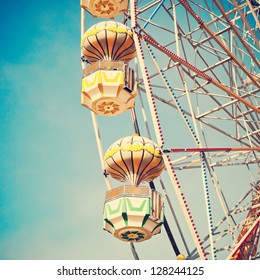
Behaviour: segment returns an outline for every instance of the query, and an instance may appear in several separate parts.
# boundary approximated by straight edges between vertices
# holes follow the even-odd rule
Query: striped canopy
[[[126,26],[120,23],[112,21],[107,21],[96,24],[86,31],[82,39],[81,47],[82,49],[84,59],[91,63],[101,60],[106,61],[122,61],[127,63],[136,56],[136,52],[135,45],[133,40],[132,31]]]
[[[105,155],[105,166],[108,173],[115,179],[119,181],[126,181],[133,185],[138,185],[143,182],[150,182],[161,174],[164,168],[164,165],[162,157],[161,150],[153,141],[144,137],[136,136],[131,136],[120,139],[110,146]]]

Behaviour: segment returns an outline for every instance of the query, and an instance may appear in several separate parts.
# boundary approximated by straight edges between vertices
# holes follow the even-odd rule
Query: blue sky
[[[17,2],[14,7],[3,4],[1,18],[1,99],[0,106],[1,132],[0,136],[1,150],[0,189],[0,259],[75,258],[93,258],[87,250],[86,245],[78,241],[88,235],[88,229],[85,225],[90,221],[88,186],[95,185],[95,192],[100,192],[95,182],[95,174],[86,172],[90,161],[85,159],[94,159],[94,150],[86,148],[89,142],[93,142],[93,136],[91,132],[91,124],[84,109],[80,104],[81,71],[80,66],[80,10],[78,1],[44,1],[40,4],[36,1],[26,1]],[[82,245],[84,253],[80,251]]]
[[[0,259],[133,259],[128,244],[120,242],[102,230],[102,213],[106,187],[104,182],[89,110],[80,105],[81,77],[80,50],[80,12],[79,1],[71,0],[64,1],[58,0],[53,1],[49,0],[39,2],[30,0],[20,0],[11,5],[6,2],[1,4],[0,34],[1,38],[0,51],[0,182]],[[102,119],[101,127],[106,139],[105,148],[119,138],[133,133],[129,112],[112,119]],[[137,247],[140,257],[146,259],[168,259],[175,258],[164,232]],[[236,178],[235,171],[231,168],[220,171],[226,175],[228,186],[231,175],[235,186],[236,180],[247,185],[247,179]],[[187,140],[183,133],[179,133],[176,127],[174,140],[182,144]],[[86,23],[89,27],[96,21],[89,16]],[[219,139],[213,134],[213,139],[217,144]],[[165,131],[165,135],[172,134],[172,131]],[[189,176],[195,175],[195,171],[190,171]],[[162,253],[158,256],[158,247]],[[184,174],[182,180],[187,180]]]
[[[0,142],[0,259],[133,259],[128,245],[116,240],[102,230],[102,216],[104,197],[106,189],[95,142],[90,114],[80,103],[81,77],[80,52],[80,14],[79,1],[67,0],[43,1],[21,0],[10,6],[6,3],[1,4],[0,85],[0,123],[1,127]],[[161,243],[163,239],[158,239],[142,246],[142,251],[146,258],[157,258],[151,247],[154,242]],[[165,243],[164,257],[173,256],[167,243]]]

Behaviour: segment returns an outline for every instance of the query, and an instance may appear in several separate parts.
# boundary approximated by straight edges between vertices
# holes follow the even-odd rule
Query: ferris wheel
[[[149,0],[81,0],[81,13],[82,87],[81,104],[90,110],[100,158],[107,192],[104,207],[104,229],[123,242],[129,242],[134,258],[139,259],[135,243],[148,242],[164,229],[177,259],[260,259],[259,237],[260,233],[260,107],[260,43],[260,3],[255,0],[227,1],[209,0]],[[114,132],[118,130],[118,120],[133,133],[122,135],[112,141]],[[88,27],[86,17],[95,17],[96,24]],[[109,138],[101,136],[107,133]]]

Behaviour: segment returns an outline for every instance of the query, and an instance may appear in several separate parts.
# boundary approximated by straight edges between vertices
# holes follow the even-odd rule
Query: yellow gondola
[[[93,17],[104,18],[110,18],[112,19],[128,9],[128,0],[81,0],[80,3],[81,7],[90,13]]]

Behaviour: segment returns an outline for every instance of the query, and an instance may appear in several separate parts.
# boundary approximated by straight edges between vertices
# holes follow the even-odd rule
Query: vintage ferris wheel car
[[[80,4],[82,8],[83,8],[87,11],[92,14],[93,17],[105,18],[109,18],[112,19],[121,14],[122,12],[127,11],[128,7],[128,0],[81,0]]]
[[[82,63],[84,87],[82,94],[87,108],[104,116],[92,119],[99,154],[107,193],[104,209],[104,229],[123,241],[129,241],[133,258],[138,259],[138,249],[142,255],[145,244],[154,243],[146,257],[153,253],[163,259],[169,242],[177,259],[208,259],[251,260],[260,258],[260,195],[259,163],[260,159],[260,69],[259,24],[260,6],[257,0],[226,1],[208,0],[193,1],[181,0],[171,1],[144,0],[129,2],[129,8],[114,22],[100,22],[110,5],[99,6],[98,11],[104,11],[96,19],[96,24],[88,27],[89,21],[84,19],[86,12],[82,13],[81,37]],[[96,101],[95,97],[102,98],[113,93],[113,85],[108,83],[101,74],[88,74],[89,64],[114,62],[126,65],[134,71],[136,91],[121,94],[123,99],[130,93],[132,103],[119,113],[119,103]],[[147,222],[153,220],[152,208],[162,204],[155,204],[150,208],[140,207],[150,203],[152,194],[158,190],[162,195],[165,202],[159,228],[164,233],[152,238],[153,229],[145,223],[144,217],[148,217]],[[141,197],[142,185],[149,191],[149,195]],[[139,137],[124,136],[135,132]],[[159,150],[158,157],[154,157],[156,146]],[[132,243],[146,240],[136,247]],[[109,147],[104,159],[103,152],[105,147]],[[149,139],[140,144],[141,138]],[[118,186],[118,180],[126,185]],[[115,118],[104,117],[115,114]],[[157,144],[150,150],[151,143]],[[122,75],[127,76],[124,69]],[[93,89],[89,85],[92,81]]]

